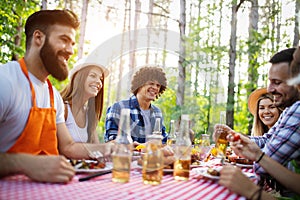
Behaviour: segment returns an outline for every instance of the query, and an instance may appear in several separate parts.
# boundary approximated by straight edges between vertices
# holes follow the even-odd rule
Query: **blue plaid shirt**
[[[130,108],[130,115],[131,121],[130,119],[131,134],[133,141],[136,141],[140,143],[145,143],[145,126],[144,121],[139,104],[135,95],[133,95],[128,99],[117,102],[107,109],[106,115],[105,130],[104,138],[105,142],[107,142],[115,139],[117,135],[120,116],[121,110],[123,108]],[[162,130],[161,130],[163,138],[162,143],[166,143],[167,139],[167,135],[165,126],[163,124],[163,118],[161,110],[157,107],[151,104],[150,107],[150,119],[152,130],[153,130],[155,123],[156,118],[161,118],[161,124]]]
[[[287,166],[289,161],[294,159],[298,164],[300,160],[300,101],[296,101],[291,107],[286,108],[279,118],[277,122],[264,136],[258,137],[250,137],[268,156],[285,166]],[[264,169],[258,164],[254,164],[254,169],[256,173],[261,174],[265,174]]]

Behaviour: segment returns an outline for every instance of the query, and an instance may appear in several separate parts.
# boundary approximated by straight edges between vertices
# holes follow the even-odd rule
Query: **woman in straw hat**
[[[97,63],[90,62],[83,60],[78,61],[70,72],[70,83],[62,90],[61,94],[66,106],[65,111],[65,116],[66,124],[75,142],[80,142],[99,143],[99,139],[96,130],[97,125],[100,120],[102,112],[103,106],[104,82],[104,78],[108,76],[109,72],[106,68],[101,65]]]
[[[276,107],[274,103],[273,102],[273,95],[269,93],[268,93],[266,88],[259,88],[261,89],[257,89],[251,93],[248,99],[248,108],[251,113],[254,117],[252,131],[251,135],[254,136],[261,136],[265,133],[267,133],[270,128],[276,123],[281,113],[282,112],[280,108]]]

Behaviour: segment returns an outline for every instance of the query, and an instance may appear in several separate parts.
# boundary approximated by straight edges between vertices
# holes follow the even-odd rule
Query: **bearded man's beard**
[[[61,51],[60,51],[56,54],[54,50],[50,44],[48,40],[48,38],[46,38],[46,40],[40,52],[40,56],[45,68],[48,72],[50,74],[55,78],[60,81],[64,80],[67,78],[68,74],[68,66],[63,62],[58,59],[58,55],[63,54],[65,54]]]

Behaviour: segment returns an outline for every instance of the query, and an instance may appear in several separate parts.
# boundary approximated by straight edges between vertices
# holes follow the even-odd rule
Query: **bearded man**
[[[72,138],[65,124],[64,115],[64,105],[61,97],[59,93],[51,84],[47,78],[50,74],[59,81],[66,79],[68,75],[68,61],[70,57],[74,52],[76,30],[80,24],[77,17],[73,12],[66,10],[42,10],[32,14],[25,23],[26,45],[26,52],[24,57],[17,61],[12,61],[0,66],[0,177],[21,173],[36,181],[49,182],[67,182],[71,180],[75,173],[74,169],[65,157],[76,159],[86,159],[90,158],[90,153],[97,150],[104,154],[109,154],[111,150],[111,145],[107,144],[93,144],[75,143]]]

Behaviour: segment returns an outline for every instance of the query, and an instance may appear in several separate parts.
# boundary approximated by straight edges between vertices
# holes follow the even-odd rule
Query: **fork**
[[[89,156],[94,159],[98,160],[98,162],[103,163],[105,163],[105,160],[103,154],[99,151],[89,151]]]

